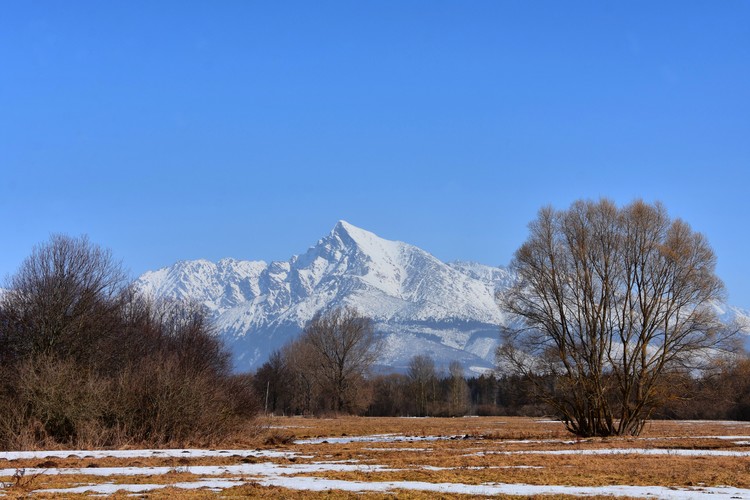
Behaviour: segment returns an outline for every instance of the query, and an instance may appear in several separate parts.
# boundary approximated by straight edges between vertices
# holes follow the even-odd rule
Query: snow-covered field
[[[381,419],[345,419],[330,421],[305,420],[312,425],[269,425],[269,433],[297,431],[294,442],[279,449],[232,449],[56,450],[0,452],[0,495],[33,494],[64,497],[75,494],[104,495],[122,492],[172,496],[198,489],[205,493],[227,491],[244,497],[258,491],[303,490],[310,492],[395,492],[400,496],[430,492],[449,495],[552,495],[633,497],[678,499],[697,498],[750,498],[750,424],[736,422],[683,424],[669,423],[657,424],[641,438],[570,439],[559,423],[526,419],[483,418],[475,419]],[[363,431],[372,429],[383,432],[355,434],[358,427]],[[528,435],[528,439],[518,439],[520,432]],[[327,429],[331,435],[316,435]]]

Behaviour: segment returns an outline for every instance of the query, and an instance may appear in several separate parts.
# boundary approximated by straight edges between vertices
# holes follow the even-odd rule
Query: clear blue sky
[[[0,209],[3,225],[0,276],[14,272],[35,243],[46,241],[50,233],[84,234],[112,251],[135,275],[188,258],[284,259],[309,247],[341,218],[385,237],[415,244],[443,259],[506,265],[527,234],[526,226],[543,204],[566,208],[574,199],[609,197],[622,204],[637,198],[662,201],[672,213],[707,235],[719,258],[719,270],[734,305],[750,309],[749,207],[750,131],[750,1],[615,1],[405,1],[323,2],[177,1],[6,2],[0,19]]]

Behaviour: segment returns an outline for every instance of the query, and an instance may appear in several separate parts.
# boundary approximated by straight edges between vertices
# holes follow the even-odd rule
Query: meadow
[[[11,498],[31,495],[35,498],[56,498],[97,495],[127,496],[140,493],[155,498],[253,497],[262,498],[427,498],[453,498],[499,496],[558,498],[581,496],[639,498],[750,498],[750,422],[720,421],[650,421],[639,437],[578,439],[567,432],[559,421],[538,418],[498,417],[432,418],[380,418],[350,417],[328,418],[270,417],[248,429],[248,433],[223,444],[225,448],[195,449],[42,450],[0,453],[0,494]]]

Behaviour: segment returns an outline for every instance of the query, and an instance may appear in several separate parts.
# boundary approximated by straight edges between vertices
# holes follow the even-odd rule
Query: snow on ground
[[[25,475],[83,475],[104,477],[119,476],[162,475],[177,471],[200,475],[216,476],[223,475],[279,476],[308,473],[333,472],[388,472],[396,470],[377,465],[320,462],[304,464],[294,464],[282,465],[269,462],[265,463],[215,466],[181,466],[176,468],[167,466],[147,467],[111,467],[81,468],[25,468]],[[12,476],[17,468],[0,469],[0,477]]]
[[[293,444],[338,444],[361,443],[388,443],[411,442],[426,442],[463,439],[466,435],[434,436],[410,436],[399,434],[375,434],[371,435],[335,437],[324,437],[296,440]],[[750,435],[701,435],[697,436],[640,437],[635,439],[642,441],[654,441],[700,439],[714,439],[731,441],[735,444],[740,445],[750,442]],[[505,439],[496,441],[501,444],[578,444],[590,442],[594,442],[592,439],[573,438],[575,439],[525,439],[519,440]],[[427,451],[431,448],[363,448],[370,451]],[[555,450],[559,453],[564,450]],[[633,449],[636,454],[638,449]]]
[[[268,477],[257,480],[256,483],[265,486],[310,491],[338,490],[352,492],[387,492],[398,490],[430,491],[444,494],[493,495],[523,495],[527,496],[548,495],[565,495],[588,496],[603,495],[683,500],[704,498],[717,499],[746,498],[750,497],[750,489],[743,489],[728,487],[708,487],[686,488],[617,485],[597,487],[587,487],[548,485],[506,484],[486,484],[474,485],[459,483],[433,483],[414,481],[400,481],[370,482],[335,480],[304,477]],[[212,480],[203,479],[193,482],[183,482],[170,485],[156,484],[103,484],[70,488],[38,490],[37,493],[79,494],[84,493],[111,494],[122,490],[134,493],[139,493],[151,491],[169,486],[185,489],[208,488],[214,490],[229,488],[245,484],[247,482],[228,479]]]
[[[367,451],[390,452],[402,452],[406,451],[417,452],[429,452],[433,451],[433,448],[413,448],[409,447],[397,448],[387,448],[371,447],[362,448],[363,451]]]
[[[50,450],[26,451],[0,452],[0,459],[13,460],[44,458],[92,458],[97,459],[110,457],[111,458],[195,458],[210,457],[233,456],[263,458],[289,458],[293,457],[306,458],[314,458],[301,456],[295,452],[268,450],[218,450],[196,449],[143,449],[139,450]]]
[[[719,486],[677,488],[673,487],[613,485],[592,487],[490,483],[476,485],[460,483],[432,483],[420,481],[357,481],[337,480],[298,475],[334,472],[355,472],[372,473],[398,471],[412,469],[392,469],[382,465],[358,463],[355,459],[281,464],[272,462],[217,466],[207,465],[189,465],[174,467],[29,468],[24,471],[29,475],[82,475],[106,478],[129,476],[159,476],[177,472],[195,475],[197,480],[166,484],[115,484],[111,482],[69,488],[37,490],[36,492],[68,495],[85,493],[107,495],[119,491],[143,493],[169,487],[184,489],[206,489],[217,491],[247,484],[311,491],[338,490],[352,492],[392,492],[398,490],[426,491],[447,494],[464,494],[481,496],[502,495],[566,495],[583,496],[602,495],[672,499],[721,498],[750,498],[750,489]],[[0,452],[0,459],[7,460],[74,457],[95,459],[108,457],[119,458],[195,458],[206,457],[303,458],[312,459],[316,457],[289,451],[255,450],[148,449],[144,450],[65,450],[22,452]],[[570,449],[544,450],[480,451],[462,456],[509,455],[655,455],[717,457],[750,457],[750,451],[655,448]],[[361,436],[327,437],[297,440],[294,444],[399,443],[459,439],[464,436],[409,436],[398,434],[377,434]],[[499,444],[532,443],[577,444],[581,440],[498,440]],[[698,439],[718,439],[737,443],[750,441],[749,435],[694,436]],[[431,452],[432,448],[362,448],[369,451],[410,451]],[[540,466],[508,466],[468,467],[474,469],[541,468]],[[437,471],[460,468],[426,466],[415,466],[413,470]],[[0,469],[0,476],[14,476],[15,468]]]
[[[325,437],[309,439],[295,440],[293,444],[344,444],[365,442],[380,443],[405,442],[433,441],[458,439],[464,436],[408,436],[397,434],[378,434],[376,435],[338,437]]]
[[[428,471],[436,471],[459,470],[472,470],[505,469],[542,469],[545,468],[541,466],[519,465],[497,466],[471,466],[449,467],[444,467],[424,465],[419,467],[420,469]]]
[[[107,483],[66,488],[37,490],[36,493],[50,493],[66,495],[86,493],[108,495],[119,491],[142,493],[170,487],[185,489],[207,489],[216,491],[252,483],[263,486],[312,491],[338,490],[352,492],[390,492],[398,490],[426,491],[446,494],[491,495],[566,495],[585,496],[602,495],[672,499],[721,498],[750,498],[750,489],[717,486],[681,488],[670,487],[614,485],[591,487],[490,483],[476,485],[460,483],[432,483],[420,481],[375,481],[371,482],[338,480],[296,475],[330,472],[384,472],[400,470],[378,465],[360,464],[355,461],[330,461],[295,464],[262,463],[218,466],[144,467],[123,467],[26,469],[26,474],[71,475],[83,475],[103,477],[164,475],[177,471],[195,475],[197,480],[166,484],[121,484]],[[215,457],[233,455],[248,457],[302,457],[295,453],[258,450],[124,450],[89,452],[80,450],[49,452],[8,452],[0,454],[1,459],[80,456],[94,458],[111,457]],[[750,456],[750,452],[737,452],[717,450],[653,449],[603,449],[581,450],[565,450],[533,451],[480,452],[473,455],[497,454],[660,454],[690,456]],[[362,437],[364,442],[392,442],[398,437],[409,439],[404,436],[388,434]],[[488,467],[470,467],[475,470],[509,468],[541,468],[536,466],[492,466]],[[454,469],[450,467],[420,466],[421,470],[436,471]],[[0,476],[13,476],[14,469],[0,469]],[[205,476],[228,476],[216,479]],[[738,436],[726,436],[729,440]]]
[[[437,436],[408,436],[400,434],[376,434],[372,435],[333,437],[324,437],[295,440],[293,444],[334,444],[367,443],[425,442],[464,439],[465,435]],[[700,436],[645,437],[636,439],[643,441],[654,441],[694,439],[715,439],[733,441],[733,444],[742,445],[750,441],[750,435],[702,435]],[[508,439],[498,440],[500,444],[579,444],[594,441],[590,439],[574,438],[576,439],[532,439],[512,440]],[[426,451],[430,448],[366,448],[366,450],[377,451]]]
[[[485,451],[464,455],[465,456],[506,455],[628,455],[632,454],[641,455],[661,455],[684,456],[713,456],[736,457],[750,457],[750,451],[709,450],[699,449],[644,448],[613,448],[611,449],[580,449],[558,450],[525,450],[503,451]]]

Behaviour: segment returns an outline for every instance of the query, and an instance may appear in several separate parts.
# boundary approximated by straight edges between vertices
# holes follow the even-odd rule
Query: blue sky
[[[527,234],[526,226],[543,204],[565,209],[574,199],[608,197],[622,204],[637,198],[662,201],[673,216],[684,218],[712,242],[731,303],[750,309],[750,261],[748,254],[750,127],[750,1],[661,2],[455,1],[351,2],[42,1],[5,4],[0,19],[0,211],[4,225],[0,275],[12,274],[34,246],[54,233],[84,234],[112,251],[135,275],[188,258],[285,259],[308,248],[341,218],[388,238],[414,243],[442,259],[506,265]]]

